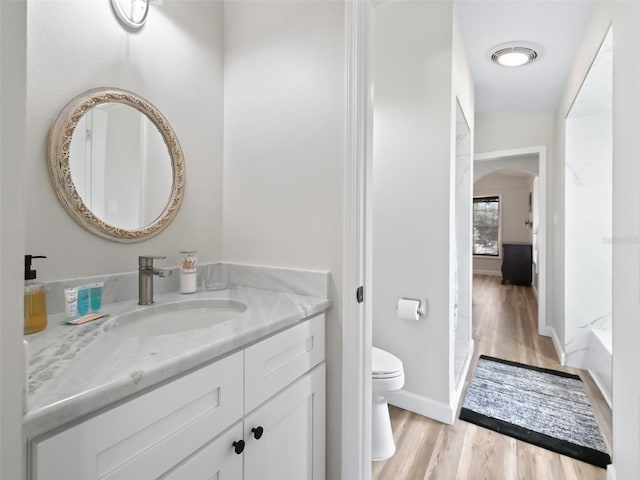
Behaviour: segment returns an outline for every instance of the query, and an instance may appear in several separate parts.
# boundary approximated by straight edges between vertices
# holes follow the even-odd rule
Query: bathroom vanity
[[[25,424],[28,458],[28,476],[31,480],[104,479],[213,479],[323,479],[325,466],[325,386],[324,311],[330,306],[329,300],[238,286],[219,292],[199,292],[192,298],[196,301],[212,296],[246,304],[246,309],[227,320],[208,327],[146,337],[135,329],[114,332],[107,322],[73,326],[63,325],[57,317],[44,337],[34,339],[35,353],[30,364],[31,384]],[[113,305],[113,316],[136,307],[129,302]],[[157,303],[181,301],[178,294],[161,295]]]

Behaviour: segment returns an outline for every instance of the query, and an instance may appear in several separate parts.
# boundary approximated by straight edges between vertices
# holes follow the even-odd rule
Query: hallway
[[[509,480],[513,479],[532,480],[545,479],[556,480],[605,480],[605,470],[497,433],[457,419],[452,427],[395,407],[390,407],[392,424],[397,447],[396,455],[385,462],[372,462],[372,480],[454,480]],[[500,277],[476,275],[473,284],[473,332],[475,350],[467,381],[472,376],[479,355],[484,354],[537,366],[580,374],[607,445],[611,452],[611,411],[587,372],[559,366],[551,339],[537,335],[537,302],[532,288],[500,284]]]

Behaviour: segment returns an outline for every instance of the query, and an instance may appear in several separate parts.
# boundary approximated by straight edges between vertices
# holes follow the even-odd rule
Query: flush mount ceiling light
[[[512,47],[500,48],[491,54],[491,60],[500,65],[510,67],[522,66],[532,62],[538,58],[538,53],[534,50],[530,48],[521,46],[510,46]]]

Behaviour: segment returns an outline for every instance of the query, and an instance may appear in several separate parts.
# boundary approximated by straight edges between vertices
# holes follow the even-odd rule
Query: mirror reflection
[[[81,199],[95,216],[112,226],[125,229],[137,229],[149,224],[159,217],[168,203],[172,187],[172,172],[171,159],[161,134],[145,114],[128,105],[112,102],[96,105],[82,116],[73,133],[70,148],[70,166],[72,180]]]

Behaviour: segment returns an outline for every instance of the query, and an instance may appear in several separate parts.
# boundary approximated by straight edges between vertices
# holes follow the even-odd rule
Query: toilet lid
[[[372,346],[372,375],[377,377],[384,376],[395,376],[400,374],[403,369],[402,361],[387,351]]]

